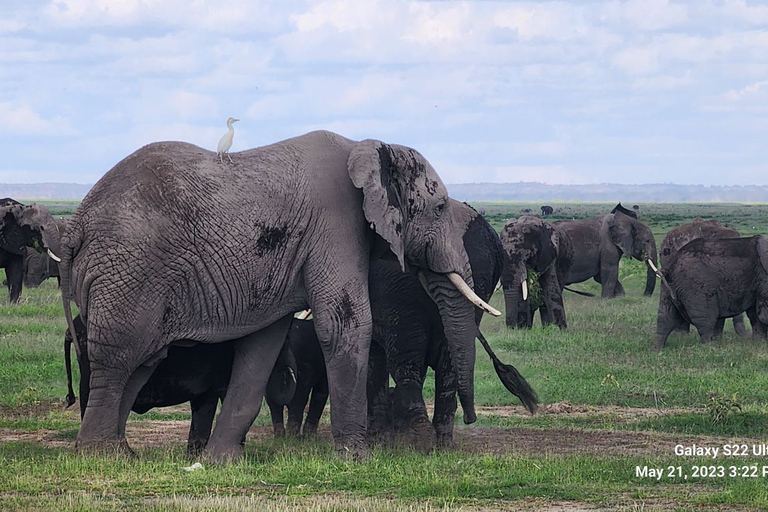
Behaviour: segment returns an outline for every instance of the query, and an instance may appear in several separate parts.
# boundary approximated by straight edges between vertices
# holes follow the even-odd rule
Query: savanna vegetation
[[[499,382],[485,353],[478,349],[476,384],[479,421],[472,426],[457,425],[457,450],[423,455],[396,447],[377,447],[370,462],[344,462],[333,453],[326,413],[319,440],[273,440],[265,406],[250,434],[244,461],[231,466],[184,471],[193,461],[185,456],[188,410],[185,406],[157,410],[129,419],[128,439],[139,456],[134,460],[105,456],[80,456],[72,449],[80,420],[76,407],[65,409],[66,381],[63,353],[64,320],[59,294],[52,279],[37,289],[25,289],[19,305],[9,306],[4,291],[0,306],[0,510],[122,511],[241,510],[656,510],[768,510],[768,450],[753,455],[752,448],[768,444],[768,348],[764,341],[736,337],[729,321],[722,339],[702,345],[695,334],[672,334],[664,351],[652,351],[658,295],[642,297],[646,269],[640,262],[623,260],[620,274],[628,295],[608,301],[566,294],[569,329],[507,330],[502,319],[485,317],[481,328],[503,361],[514,364],[538,392],[542,405],[536,416],[529,416]],[[746,235],[768,233],[768,205],[706,204],[641,204],[640,219],[650,225],[659,242],[669,229],[697,217],[718,218]],[[540,204],[477,203],[497,230],[525,207],[537,214]],[[611,211],[613,204],[556,204],[552,218],[583,218]],[[719,457],[675,455],[675,445],[719,448]],[[69,215],[76,204],[58,201],[49,205],[55,215]],[[724,446],[748,445],[746,456],[723,456]],[[573,287],[599,294],[599,284],[588,281]],[[497,292],[490,303],[503,311],[502,292]],[[659,480],[642,468],[663,469]]]

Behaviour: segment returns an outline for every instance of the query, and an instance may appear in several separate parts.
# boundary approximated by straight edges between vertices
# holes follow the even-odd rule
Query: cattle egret
[[[217,154],[220,158],[220,161],[223,165],[223,159],[222,154],[226,153],[230,161],[233,162],[229,154],[229,150],[232,146],[234,134],[234,129],[232,125],[235,121],[236,122],[240,120],[229,116],[227,122],[228,132],[223,135],[220,140],[218,144],[217,150]]]

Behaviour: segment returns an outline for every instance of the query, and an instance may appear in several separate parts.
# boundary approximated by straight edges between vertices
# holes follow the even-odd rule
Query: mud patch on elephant
[[[258,256],[262,256],[268,252],[273,252],[285,246],[289,233],[287,227],[274,227],[264,226],[262,230],[261,234],[257,240],[256,247],[256,252]]]

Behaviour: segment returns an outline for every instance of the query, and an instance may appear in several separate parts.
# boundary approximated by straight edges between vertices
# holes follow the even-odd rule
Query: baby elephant
[[[663,272],[664,277],[663,284],[668,292],[660,301],[657,319],[657,332],[654,348],[664,348],[668,336],[675,328],[691,323],[697,328],[702,341],[710,341],[721,329],[723,319],[746,312],[752,324],[754,336],[765,339],[768,332],[768,238],[760,235],[748,238],[696,239],[684,245]]]
[[[234,353],[234,347],[232,341],[213,344],[198,343],[191,346],[171,346],[165,359],[160,362],[150,378],[140,391],[132,408],[137,414],[143,414],[155,407],[165,407],[190,402],[192,419],[188,437],[187,452],[194,455],[200,453],[207,443],[211,433],[213,421],[219,400],[223,400],[229,383]],[[292,398],[296,384],[296,368],[293,356],[286,343],[270,376],[266,392],[267,400],[277,404],[287,404]],[[90,392],[90,366],[87,351],[87,335],[86,328],[79,315],[74,320],[78,346],[78,363],[80,371],[80,416],[84,415]],[[69,386],[68,405],[72,405],[75,399],[72,384],[71,364],[69,347],[72,341],[68,330],[65,336],[65,355]]]

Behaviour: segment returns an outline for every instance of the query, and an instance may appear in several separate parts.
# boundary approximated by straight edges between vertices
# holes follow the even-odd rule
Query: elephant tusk
[[[51,259],[52,259],[58,263],[61,262],[61,259],[52,252],[51,249],[47,249],[47,253]]]
[[[661,274],[659,270],[654,264],[650,258],[649,257],[646,261],[646,262],[650,267],[653,272],[659,277],[661,277]]]
[[[296,384],[297,382],[297,381],[294,370],[289,366],[288,365],[288,370],[292,379],[293,383]]]
[[[300,320],[304,320],[308,318],[312,313],[311,309],[307,309],[297,314],[296,318]]]
[[[494,289],[494,293],[498,291],[502,286],[501,280],[499,280],[496,285]]]
[[[450,281],[462,294],[476,306],[494,316],[501,316],[500,312],[485,302],[479,297],[475,293],[464,281],[458,274],[452,272],[447,274],[447,276]]]
[[[528,292],[527,279],[524,279],[521,284],[522,290],[522,295],[523,301],[526,301],[528,297]]]

